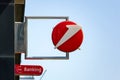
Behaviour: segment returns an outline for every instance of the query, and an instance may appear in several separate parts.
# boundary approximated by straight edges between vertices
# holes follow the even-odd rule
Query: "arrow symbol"
[[[67,31],[59,41],[56,45],[55,48],[57,48],[68,40],[78,32],[82,27],[78,25],[67,25],[65,26],[69,29]]]
[[[22,70],[21,66],[17,66],[16,68],[16,72],[21,73],[22,71]]]

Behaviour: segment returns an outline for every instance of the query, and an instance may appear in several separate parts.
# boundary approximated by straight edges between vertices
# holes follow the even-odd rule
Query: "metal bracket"
[[[27,38],[27,33],[28,29],[27,31],[28,25],[28,19],[65,19],[66,21],[69,20],[69,17],[63,16],[26,16],[25,19],[25,23],[16,23],[15,26],[16,24],[15,33],[15,42],[16,40],[15,44],[16,48],[15,47],[15,52],[20,53],[25,53],[25,59],[28,60],[68,60],[69,58],[69,54],[70,53],[66,52],[66,56],[52,56],[48,57],[50,56],[40,57],[28,57],[27,54],[28,56],[27,47],[28,49],[27,43],[28,39]],[[20,50],[21,49],[23,50]]]
[[[14,41],[15,50],[14,48],[15,52],[16,53],[25,53],[25,49],[24,38],[24,23],[22,22],[15,22],[14,33],[15,39],[14,37],[15,43]]]

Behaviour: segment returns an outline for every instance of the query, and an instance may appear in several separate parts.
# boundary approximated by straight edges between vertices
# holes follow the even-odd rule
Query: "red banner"
[[[34,75],[38,76],[42,74],[43,70],[43,67],[38,65],[22,65],[16,64],[15,67],[15,74],[18,75]]]

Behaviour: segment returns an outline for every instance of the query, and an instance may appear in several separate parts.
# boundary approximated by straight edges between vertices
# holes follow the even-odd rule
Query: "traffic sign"
[[[52,39],[53,43],[55,46],[55,48],[59,49],[61,51],[66,52],[70,52],[74,51],[79,48],[83,40],[83,34],[82,27],[79,25],[78,25],[75,23],[71,21],[64,21],[62,22],[61,22],[55,26],[52,32]]]
[[[34,75],[38,76],[42,74],[43,70],[43,67],[38,65],[22,65],[16,64],[15,67],[15,74],[18,75]]]

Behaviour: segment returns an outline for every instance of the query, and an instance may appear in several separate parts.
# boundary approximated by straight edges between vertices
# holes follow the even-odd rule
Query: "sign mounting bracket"
[[[27,29],[28,23],[28,19],[65,19],[67,22],[69,19],[69,17],[67,16],[25,16],[25,21],[24,25],[25,23],[24,28],[24,42],[25,46],[24,44],[25,48],[25,53],[24,51],[25,55],[25,59],[28,60],[69,60],[69,52],[64,53],[67,55],[63,56],[49,56],[37,57],[33,57],[35,56],[31,57],[26,56],[28,55],[27,48]]]

